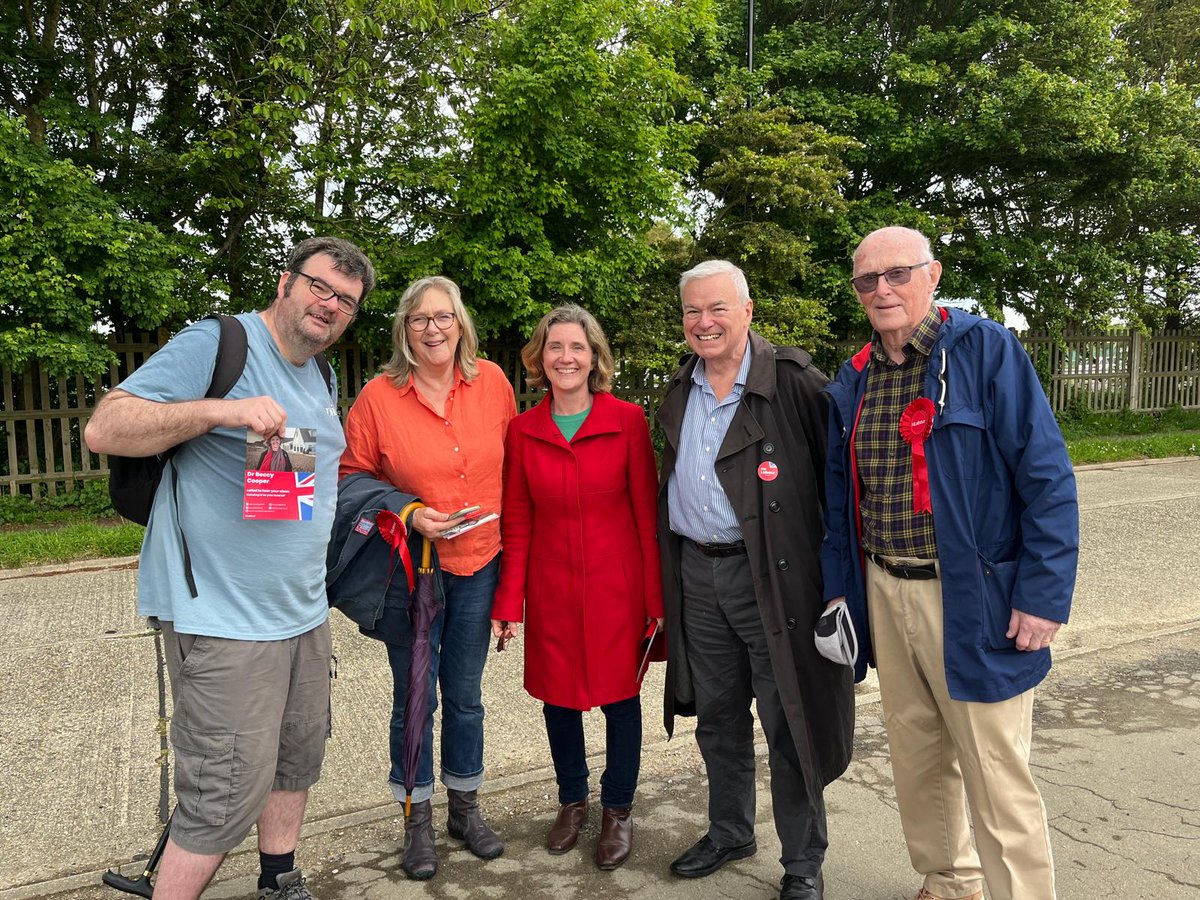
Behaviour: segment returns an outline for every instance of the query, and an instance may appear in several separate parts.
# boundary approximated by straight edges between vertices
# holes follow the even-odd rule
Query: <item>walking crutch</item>
[[[156,869],[164,850],[169,835],[171,819],[169,818],[154,848],[146,862],[142,874],[135,878],[130,878],[121,874],[119,870],[109,869],[102,874],[102,882],[106,885],[122,892],[136,895],[145,898],[153,898],[153,885],[150,880]]]

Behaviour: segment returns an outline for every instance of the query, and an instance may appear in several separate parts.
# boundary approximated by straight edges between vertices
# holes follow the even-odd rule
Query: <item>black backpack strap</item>
[[[182,546],[184,574],[192,598],[197,599],[198,591],[192,570],[190,552],[186,537],[180,524],[179,531]],[[171,467],[172,490],[176,508],[176,514],[178,518],[178,505],[177,490],[178,474],[176,468],[172,462]]]
[[[244,370],[248,353],[248,340],[244,325],[235,316],[215,314],[205,317],[219,321],[220,329],[217,354],[212,378],[205,398],[224,398],[240,378]]]
[[[328,360],[323,353],[318,352],[314,358],[324,378],[330,396],[333,397],[333,387],[332,372],[330,364]]]

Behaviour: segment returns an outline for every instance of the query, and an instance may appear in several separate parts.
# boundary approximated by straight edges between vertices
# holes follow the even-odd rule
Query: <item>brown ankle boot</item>
[[[404,851],[401,866],[408,877],[417,880],[427,880],[435,874],[437,869],[437,857],[435,847],[435,836],[432,821],[431,800],[426,800],[412,804],[410,814],[405,821]]]
[[[583,800],[562,805],[554,823],[547,834],[547,848],[549,852],[556,855],[566,853],[575,846],[582,828],[586,823],[588,812],[588,801],[585,797]]]
[[[471,852],[478,857],[487,860],[499,857],[503,852],[504,846],[501,840],[484,820],[479,809],[476,791],[460,791],[449,789],[448,794],[449,815],[446,829],[452,838],[464,841]]]
[[[603,811],[601,834],[596,848],[595,859],[597,865],[601,870],[610,871],[623,864],[630,854],[632,847],[632,830],[633,822],[630,808],[619,809],[605,807]]]

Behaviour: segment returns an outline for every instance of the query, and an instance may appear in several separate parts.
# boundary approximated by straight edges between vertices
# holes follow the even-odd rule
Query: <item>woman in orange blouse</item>
[[[341,460],[340,477],[363,471],[421,499],[427,506],[414,512],[411,526],[437,543],[446,606],[431,630],[431,703],[411,813],[406,821],[403,868],[412,879],[431,878],[437,867],[430,801],[433,791],[432,734],[436,684],[442,697],[441,778],[449,797],[448,831],[478,856],[489,860],[503,853],[503,843],[482,818],[475,798],[483,778],[483,718],[481,679],[490,641],[490,612],[499,572],[500,534],[498,521],[485,524],[452,539],[438,539],[455,511],[478,505],[483,513],[500,511],[504,443],[507,427],[516,414],[514,391],[499,366],[476,357],[478,341],[470,315],[453,280],[438,276],[417,280],[404,291],[393,321],[393,354],[382,373],[364,387],[346,419],[347,450]],[[396,799],[404,800],[403,730],[411,636],[405,610],[385,609],[379,628],[387,647],[394,688],[390,738],[391,766],[389,777]]]

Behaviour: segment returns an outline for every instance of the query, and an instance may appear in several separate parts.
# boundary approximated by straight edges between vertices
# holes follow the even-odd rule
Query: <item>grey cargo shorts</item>
[[[162,637],[174,703],[170,729],[177,806],[171,826],[171,838],[182,850],[205,855],[225,854],[241,844],[264,809],[271,790],[303,791],[318,781],[331,728],[330,683],[331,637],[328,621],[297,637],[273,641],[247,641],[177,633],[170,622],[162,621]]]

